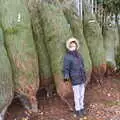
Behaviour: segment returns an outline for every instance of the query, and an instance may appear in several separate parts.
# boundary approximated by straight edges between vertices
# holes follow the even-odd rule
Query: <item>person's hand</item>
[[[64,81],[65,82],[69,81],[69,78],[65,78]]]
[[[64,82],[66,86],[69,86],[69,83],[71,82],[67,81],[65,82]]]

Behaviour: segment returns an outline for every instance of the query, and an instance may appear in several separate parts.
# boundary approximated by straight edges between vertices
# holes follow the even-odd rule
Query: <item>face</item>
[[[70,46],[70,51],[75,51],[77,47],[75,43],[74,42],[70,43],[70,44],[69,48]]]

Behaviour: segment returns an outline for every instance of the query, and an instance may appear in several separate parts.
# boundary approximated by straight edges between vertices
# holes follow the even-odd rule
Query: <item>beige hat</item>
[[[75,38],[73,37],[69,39],[66,41],[66,47],[69,51],[70,49],[70,44],[71,42],[75,42],[77,45],[77,50],[78,50],[80,46],[79,43],[79,41]]]

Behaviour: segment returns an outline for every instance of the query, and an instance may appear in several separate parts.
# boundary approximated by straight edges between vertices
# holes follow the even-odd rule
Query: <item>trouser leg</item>
[[[84,101],[85,89],[85,84],[80,84],[79,87],[80,98],[79,101],[80,105],[80,109],[84,109]]]
[[[74,100],[75,106],[75,110],[78,111],[81,109],[80,106],[80,94],[79,85],[74,85],[76,86],[72,86],[74,95]]]

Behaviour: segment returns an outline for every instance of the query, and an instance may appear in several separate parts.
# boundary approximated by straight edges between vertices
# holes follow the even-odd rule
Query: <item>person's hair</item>
[[[76,42],[75,41],[71,41],[70,44],[75,43],[77,48],[77,46],[78,46]]]

